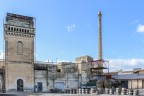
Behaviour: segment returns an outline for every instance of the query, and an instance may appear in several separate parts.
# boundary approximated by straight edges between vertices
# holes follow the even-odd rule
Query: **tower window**
[[[25,28],[25,32],[26,34],[26,30]]]
[[[8,27],[9,32],[10,31],[10,27]]]
[[[23,53],[23,43],[20,41],[18,41],[17,44],[17,55],[22,55]]]
[[[13,31],[13,27],[11,27],[11,31]]]

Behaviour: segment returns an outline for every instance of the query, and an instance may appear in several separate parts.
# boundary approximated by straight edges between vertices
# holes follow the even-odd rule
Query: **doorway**
[[[42,92],[42,82],[37,82],[38,89],[37,90],[38,92]]]
[[[18,79],[17,82],[17,91],[23,91],[23,80],[22,79]]]

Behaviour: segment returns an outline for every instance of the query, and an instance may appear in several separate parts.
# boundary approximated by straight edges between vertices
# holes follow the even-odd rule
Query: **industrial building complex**
[[[33,17],[25,16],[11,13],[7,13],[3,26],[4,42],[4,50],[5,54],[4,59],[0,60],[0,92],[17,92],[21,91],[28,92],[66,92],[64,91],[69,89],[86,88],[114,88],[121,87],[133,89],[140,89],[144,88],[144,70],[142,69],[137,69],[130,71],[121,72],[121,75],[117,72],[109,72],[109,61],[103,59],[102,54],[102,26],[101,22],[102,18],[102,13],[98,11],[98,59],[94,61],[93,57],[87,55],[85,56],[76,57],[75,62],[44,62],[36,61],[34,60],[35,44],[35,18]]]

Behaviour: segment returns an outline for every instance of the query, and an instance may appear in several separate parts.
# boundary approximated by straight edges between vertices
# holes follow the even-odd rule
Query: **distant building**
[[[113,74],[112,77],[113,79],[117,80],[121,80],[123,84],[124,83],[127,82],[127,88],[134,89],[140,89],[144,88],[144,69],[140,69],[140,70],[135,71],[137,70],[129,71],[124,71],[120,72],[120,75],[117,71],[117,74]]]

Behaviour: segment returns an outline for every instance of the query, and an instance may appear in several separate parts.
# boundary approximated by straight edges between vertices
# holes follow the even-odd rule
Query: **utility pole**
[[[49,67],[47,63],[46,68],[46,81],[47,91],[48,89],[48,75]]]

